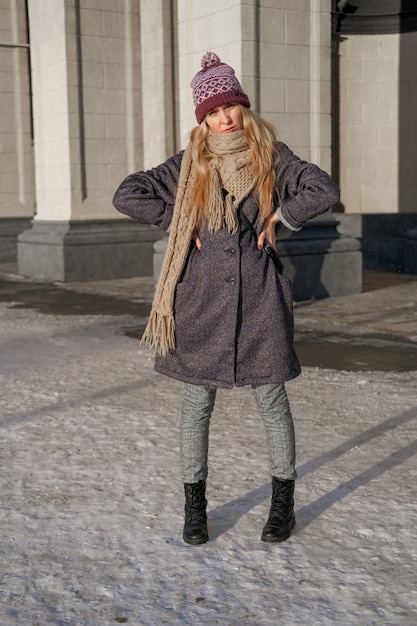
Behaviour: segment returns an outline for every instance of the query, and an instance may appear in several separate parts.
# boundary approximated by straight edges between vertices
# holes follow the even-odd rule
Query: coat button
[[[236,283],[236,279],[234,278],[230,278],[229,280],[229,284],[234,285]]]
[[[230,248],[228,249],[228,253],[230,256],[234,256],[236,254],[236,250],[234,248]]]

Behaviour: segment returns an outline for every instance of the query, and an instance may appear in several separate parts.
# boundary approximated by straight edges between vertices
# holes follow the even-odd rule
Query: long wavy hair
[[[243,105],[237,105],[241,109],[244,133],[250,149],[250,160],[255,181],[254,191],[259,207],[260,221],[264,221],[272,211],[276,180],[275,167],[279,160],[279,154],[277,146],[277,135],[275,127]],[[194,172],[194,181],[190,197],[190,211],[194,218],[194,223],[197,227],[206,216],[210,191],[210,176],[209,163],[215,156],[208,148],[206,139],[210,129],[204,119],[201,124],[193,129],[190,134],[190,139],[192,147],[192,157]]]

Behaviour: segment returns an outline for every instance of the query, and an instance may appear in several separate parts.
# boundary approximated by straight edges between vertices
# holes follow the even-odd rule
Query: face
[[[231,103],[222,105],[212,110],[206,115],[205,120],[211,130],[216,133],[228,133],[243,129],[243,122],[241,108],[236,104]]]

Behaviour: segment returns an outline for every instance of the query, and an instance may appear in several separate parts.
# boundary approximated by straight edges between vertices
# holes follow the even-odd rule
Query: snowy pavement
[[[259,539],[269,510],[270,486],[263,428],[250,389],[219,390],[211,431],[208,489],[210,542],[200,547],[182,543],[183,495],[179,464],[178,423],[183,385],[154,373],[152,355],[125,332],[139,324],[135,314],[59,314],[21,306],[11,300],[0,302],[0,382],[1,469],[0,626],[98,626],[124,623],[134,626],[188,625],[267,626],[276,625],[411,626],[417,623],[417,398],[416,371],[353,371],[305,366],[302,376],[287,385],[297,432],[298,479],[296,486],[296,526],[290,540],[278,545],[264,544]],[[322,301],[296,311],[299,327],[305,334],[323,328],[354,337],[363,333],[417,342],[417,281],[385,293]]]

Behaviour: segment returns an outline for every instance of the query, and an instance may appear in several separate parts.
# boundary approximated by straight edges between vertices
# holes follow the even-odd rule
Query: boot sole
[[[207,542],[208,542],[208,535],[206,538],[192,539],[190,539],[183,537],[184,542],[185,542],[190,545],[201,545]]]
[[[293,522],[291,527],[285,534],[278,536],[266,535],[262,534],[261,539],[261,541],[268,543],[278,543],[282,542],[286,540],[290,537],[292,531],[295,525],[295,519],[294,517]]]
[[[261,541],[268,543],[278,543],[282,542],[286,540],[290,537],[291,533],[291,531],[289,532],[283,536],[277,537],[279,538],[271,537],[267,536],[267,537],[262,536],[261,539]]]

